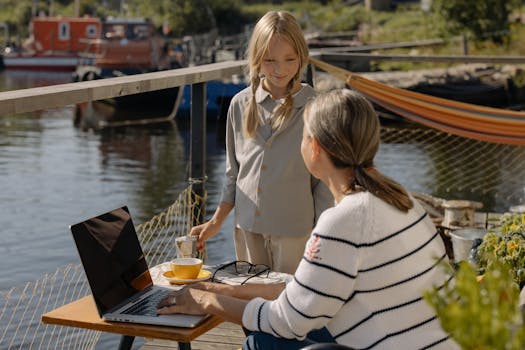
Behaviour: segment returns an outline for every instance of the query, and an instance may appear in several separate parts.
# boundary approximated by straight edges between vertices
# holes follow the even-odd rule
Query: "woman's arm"
[[[169,296],[159,303],[158,315],[162,315],[177,314],[181,313],[193,315],[211,314],[219,317],[225,320],[241,325],[243,312],[248,301],[228,296],[217,294],[199,289],[189,288],[185,288]]]
[[[277,298],[285,287],[285,282],[278,283],[266,284],[249,283],[242,285],[230,285],[219,283],[203,282],[192,285],[191,288],[199,289],[219,294],[246,300],[250,300],[256,297],[261,297],[267,300],[273,300]]]
[[[244,310],[248,301],[258,296],[265,298],[265,296],[274,300],[284,288],[284,283],[274,284],[250,284],[235,286],[213,283],[199,283],[182,289],[171,294],[159,303],[158,314],[175,314],[179,313],[194,314],[210,314],[215,315],[225,320],[241,325]]]

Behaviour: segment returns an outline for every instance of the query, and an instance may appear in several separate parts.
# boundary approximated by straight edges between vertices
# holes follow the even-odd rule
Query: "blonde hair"
[[[345,89],[340,89],[319,95],[308,104],[305,111],[305,124],[309,133],[318,141],[323,149],[328,153],[333,164],[338,168],[353,168],[353,174],[349,180],[345,194],[361,189],[367,190],[391,205],[404,212],[413,207],[413,203],[407,192],[401,185],[384,175],[374,168],[373,160],[378,150],[380,142],[380,125],[378,117],[369,101],[357,92]]]
[[[272,121],[272,129],[277,130],[281,127],[290,115],[293,107],[293,99],[291,94],[291,90],[298,80],[299,81],[307,66],[308,60],[308,48],[301,27],[291,13],[284,11],[269,11],[258,21],[253,31],[247,51],[248,67],[248,74],[253,95],[245,112],[244,119],[245,119],[244,128],[245,135],[253,138],[259,125],[258,111],[255,94],[261,82],[260,73],[263,56],[267,51],[271,40],[276,34],[288,41],[298,55],[299,59],[299,68],[297,73],[288,85],[288,92],[284,102],[274,110],[275,116]]]

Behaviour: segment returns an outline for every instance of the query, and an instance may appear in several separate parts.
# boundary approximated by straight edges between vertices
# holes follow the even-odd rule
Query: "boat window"
[[[90,38],[96,38],[98,35],[97,30],[97,26],[93,24],[91,24],[86,26],[86,36]]]
[[[60,22],[59,25],[59,40],[69,40],[70,38],[70,27],[69,23],[65,22]]]
[[[135,25],[133,29],[133,38],[141,39],[148,38],[149,36],[149,27],[146,25]]]
[[[112,25],[107,25],[105,28],[105,37],[109,39],[110,38],[124,38],[125,36],[125,26],[120,24],[116,24]]]

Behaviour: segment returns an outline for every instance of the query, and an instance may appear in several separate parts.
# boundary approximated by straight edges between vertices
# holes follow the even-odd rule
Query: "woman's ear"
[[[311,144],[312,150],[312,160],[318,160],[321,153],[322,148],[319,142],[316,138],[312,136],[312,140]]]

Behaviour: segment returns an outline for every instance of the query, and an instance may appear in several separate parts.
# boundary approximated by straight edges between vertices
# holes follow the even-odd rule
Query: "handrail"
[[[420,55],[398,54],[378,54],[356,53],[343,52],[337,53],[326,53],[322,51],[316,51],[317,57],[324,61],[331,62],[351,62],[356,59],[365,59],[369,61],[398,61],[421,62],[450,62],[455,63],[459,62],[470,63],[486,63],[517,64],[521,64],[525,63],[525,57],[521,56],[487,56],[465,55]]]
[[[21,113],[59,107],[74,104],[99,100],[139,93],[159,90],[191,84],[204,83],[208,81],[226,79],[236,74],[242,74],[246,65],[246,61],[227,61],[217,63],[191,67],[105,79],[81,82],[70,83],[10,91],[0,92],[0,115]]]

